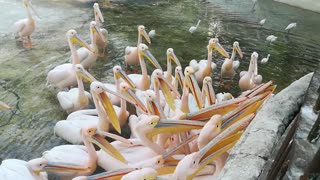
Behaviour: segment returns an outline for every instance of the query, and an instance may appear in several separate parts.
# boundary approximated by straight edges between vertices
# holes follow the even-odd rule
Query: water
[[[137,25],[143,24],[148,30],[155,29],[156,35],[149,48],[165,70],[166,49],[170,47],[174,48],[176,54],[185,68],[191,59],[207,59],[207,54],[206,46],[210,38],[217,34],[223,47],[230,53],[233,41],[238,41],[245,55],[238,70],[247,70],[251,53],[256,50],[260,55],[259,60],[271,53],[270,61],[264,65],[259,64],[259,71],[263,76],[265,81],[273,79],[278,86],[277,91],[281,90],[293,81],[314,70],[319,65],[320,47],[320,22],[319,24],[320,14],[292,7],[268,0],[259,2],[252,13],[252,0],[237,1],[227,0],[203,1],[186,0],[174,1],[163,1],[131,0],[113,2],[113,7],[106,7],[102,9],[105,20],[104,26],[108,29],[110,34],[108,38],[108,54],[106,58],[98,61],[96,66],[91,71],[99,80],[106,81],[112,79],[112,69],[114,65],[121,64],[124,68],[124,50],[127,45],[135,46],[137,38]],[[19,43],[16,43],[9,27],[19,18],[26,17],[20,1],[8,1],[0,0],[0,12],[9,12],[0,14],[1,21],[0,32],[1,37],[0,72],[0,100],[4,101],[13,107],[13,112],[0,112],[0,160],[7,158],[17,158],[26,160],[40,156],[43,151],[66,142],[54,136],[53,127],[57,121],[66,117],[59,107],[56,98],[57,90],[49,89],[45,86],[45,78],[48,71],[57,65],[65,62],[70,55],[65,36],[66,31],[74,27],[83,38],[88,39],[88,25],[92,15],[91,5],[69,1],[56,0],[48,2],[44,0],[33,1],[42,19],[37,19],[38,27],[32,37],[36,45],[32,50],[24,50]],[[218,70],[213,74],[214,84],[216,92],[229,91],[236,95],[239,94],[237,82],[240,76],[235,76],[234,83],[229,87],[218,87],[220,68],[223,61],[223,57],[219,56],[213,60],[218,64]],[[297,22],[298,26],[289,35],[283,29],[291,22]],[[188,31],[189,27],[196,24],[198,19],[202,20],[197,32],[191,35]],[[278,40],[270,45],[264,38],[272,34],[278,36]],[[258,23],[263,18],[268,19],[262,28]],[[219,23],[218,29],[212,29],[212,23]]]

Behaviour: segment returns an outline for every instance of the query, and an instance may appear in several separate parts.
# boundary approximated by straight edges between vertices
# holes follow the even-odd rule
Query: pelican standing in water
[[[254,52],[253,52],[251,56],[251,58],[249,68],[247,72],[244,72],[244,75],[240,78],[239,82],[239,86],[242,92],[243,91],[249,90],[251,89],[256,85],[255,82],[255,66],[256,68],[255,61],[256,61],[258,57],[258,53]]]
[[[167,71],[164,72],[164,77],[171,83],[173,82],[172,69],[172,60],[176,65],[181,67],[181,66],[180,62],[175,54],[173,49],[172,48],[168,48],[166,53],[167,55]]]
[[[141,26],[138,26],[138,39],[137,46],[135,47],[127,46],[125,50],[125,55],[126,71],[128,70],[128,65],[135,65],[139,64],[139,59],[138,50],[139,44],[143,43],[142,42],[142,37],[144,37],[146,41],[150,44],[151,44],[151,41],[148,35],[145,30],[145,27],[143,25],[139,25]]]
[[[72,61],[72,63],[67,63],[60,65],[56,66],[53,70],[49,71],[47,77],[47,84],[54,86],[61,90],[67,88],[69,88],[77,84],[77,80],[75,70],[74,72],[74,67],[75,65],[80,63],[77,51],[76,50],[75,44],[77,44],[88,49],[90,51],[91,49],[87,43],[86,43],[82,40],[80,38],[75,30],[69,30],[66,35],[68,40],[69,47],[71,51]]]
[[[91,42],[90,47],[92,51],[89,50],[83,47],[78,49],[77,52],[78,55],[81,63],[85,69],[90,69],[95,63],[98,57],[98,48],[96,42],[96,38],[98,37],[103,41],[105,41],[105,37],[103,40],[103,36],[101,33],[99,28],[98,27],[96,22],[95,21],[91,21],[90,26],[90,36]]]
[[[28,49],[32,47],[31,39],[30,35],[32,34],[35,28],[35,22],[32,16],[31,11],[32,10],[36,16],[40,17],[39,16],[35,10],[32,5],[31,0],[23,0],[23,3],[27,11],[28,17],[29,18],[22,19],[16,22],[15,23],[14,25],[21,41],[23,42],[23,46]],[[27,42],[24,42],[24,37],[27,37]]]
[[[234,67],[238,67],[240,62],[238,61],[234,61],[234,59],[237,51],[238,55],[239,53],[240,58],[243,58],[243,54],[241,50],[238,42],[236,40],[233,44],[233,48],[231,58],[226,58],[223,64],[222,63],[221,73],[221,77],[220,82],[226,77],[230,78],[231,80],[233,79],[235,74],[236,74]]]
[[[213,38],[209,40],[209,43],[207,47],[208,53],[208,59],[206,60],[200,60],[198,64],[196,60],[191,60],[189,64],[196,72],[195,74],[197,82],[198,82],[199,86],[202,86],[203,80],[206,76],[211,76],[212,71],[216,68],[216,64],[212,62],[212,53],[213,49],[215,49],[222,55],[227,58],[229,58],[229,55],[225,50],[220,44],[218,39],[217,38]]]
[[[97,33],[96,35],[95,33],[96,43],[99,49],[102,49],[102,53],[100,53],[99,52],[98,57],[103,57],[105,56],[106,46],[106,38],[108,34],[108,32],[105,28],[101,28],[101,25],[100,20],[103,24],[104,20],[104,19],[100,10],[99,5],[98,3],[94,3],[93,7],[94,9],[95,22],[97,23],[98,30],[100,30],[101,34],[101,36],[100,37]]]

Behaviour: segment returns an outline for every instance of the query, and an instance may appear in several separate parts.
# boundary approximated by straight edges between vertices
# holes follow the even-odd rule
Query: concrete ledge
[[[246,131],[232,150],[231,150],[229,158],[225,166],[218,179],[257,179],[260,175],[274,147],[285,130],[289,123],[298,112],[303,100],[313,74],[314,73],[309,73],[309,74],[292,83],[291,85],[284,89],[276,95],[270,98],[263,107],[257,114],[253,121],[249,126]]]
[[[320,12],[320,1],[318,0],[275,0],[275,1],[287,4],[293,6],[294,6],[305,9],[317,12]]]

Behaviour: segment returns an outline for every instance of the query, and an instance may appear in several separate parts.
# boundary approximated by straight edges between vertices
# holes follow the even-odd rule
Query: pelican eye
[[[194,164],[197,162],[193,161],[193,165]]]
[[[42,166],[41,162],[39,165]]]
[[[159,165],[160,161],[160,160],[158,160],[157,162]]]

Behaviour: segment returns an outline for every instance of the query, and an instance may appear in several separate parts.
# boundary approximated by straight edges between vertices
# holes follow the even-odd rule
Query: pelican
[[[273,35],[270,35],[265,39],[271,43],[277,40],[277,37]]]
[[[71,89],[67,92],[59,92],[57,95],[57,97],[61,107],[69,114],[70,113],[84,108],[88,106],[89,102],[89,99],[91,99],[91,94],[84,90],[84,87],[81,75],[79,74],[80,70],[82,73],[87,73],[81,64],[76,64],[78,65],[74,66],[75,69],[78,86],[78,88],[73,88]]]
[[[228,100],[234,99],[233,95],[230,93],[220,92],[222,93],[218,93],[216,96],[216,103],[220,103]]]
[[[75,65],[80,63],[77,52],[76,51],[75,44],[79,44],[79,45],[88,49],[89,50],[91,50],[88,44],[86,43],[82,40],[80,38],[75,30],[69,30],[66,35],[68,40],[68,42],[71,52],[72,59],[72,63],[67,63],[60,65],[56,66],[53,70],[49,71],[47,77],[47,84],[49,84],[61,90],[65,88],[67,88],[76,85],[77,81],[76,74],[74,70]]]
[[[267,19],[263,19],[258,23],[262,26],[264,23],[265,25],[266,20]]]
[[[79,48],[77,51],[77,53],[79,57],[81,63],[85,69],[90,69],[95,63],[97,59],[98,55],[98,48],[96,42],[96,37],[98,37],[103,41],[105,41],[105,39],[100,31],[100,30],[96,22],[95,21],[91,21],[90,26],[90,36],[91,42],[90,47],[92,51],[89,50],[85,48]]]
[[[103,24],[104,20],[104,19],[100,10],[99,5],[98,3],[94,3],[93,7],[94,9],[95,23],[96,21],[98,29],[101,33],[101,36],[99,36],[96,32],[95,36],[96,40],[96,44],[100,50],[101,49],[102,49],[102,53],[100,53],[99,52],[98,57],[103,57],[105,56],[106,46],[106,38],[108,34],[108,32],[105,28],[101,28],[101,25],[100,20]]]
[[[127,46],[125,50],[125,56],[126,70],[128,70],[128,65],[134,65],[139,64],[140,60],[139,62],[138,48],[139,46],[142,42],[142,37],[144,37],[146,41],[150,44],[151,44],[151,41],[145,30],[145,27],[143,25],[139,25],[141,26],[138,26],[138,39],[137,46],[135,47]]]
[[[29,18],[22,19],[16,22],[15,23],[14,25],[21,41],[23,42],[23,46],[28,49],[31,48],[32,45],[30,36],[33,32],[35,28],[35,22],[32,16],[31,11],[31,10],[33,11],[35,15],[39,17],[38,13],[35,10],[32,5],[31,0],[23,0],[23,3],[27,11],[28,17]],[[24,40],[24,37],[27,37],[27,41],[25,44]]]
[[[131,180],[136,179],[151,180],[155,180],[157,176],[157,174],[158,174],[156,170],[152,168],[144,168],[139,170],[133,171],[125,175],[120,179],[123,180]]]
[[[216,97],[212,84],[212,78],[208,76],[206,77],[205,77],[203,81],[202,92],[202,102],[205,107],[212,105],[216,103]]]
[[[11,107],[3,102],[1,100],[0,103],[0,109],[9,110],[11,109]]]
[[[223,64],[222,63],[221,74],[221,81],[226,77],[230,78],[231,80],[233,79],[235,74],[236,74],[234,67],[237,66],[239,66],[239,61],[233,61],[235,57],[237,51],[241,58],[243,58],[243,54],[241,50],[238,42],[236,40],[233,44],[233,48],[231,58],[226,58]]]
[[[263,58],[261,61],[261,64],[266,64],[268,62],[270,55],[269,53],[267,56],[267,58]]]
[[[176,65],[181,67],[180,61],[179,61],[174,52],[173,48],[168,48],[166,53],[167,55],[167,71],[164,72],[164,75],[167,80],[168,80],[171,84],[173,80],[172,73],[172,60]]]
[[[256,61],[258,57],[258,53],[254,52],[253,52],[251,56],[250,64],[247,73],[246,73],[240,78],[239,82],[239,86],[242,92],[243,91],[249,90],[251,89],[256,85],[255,82],[255,66],[256,68],[255,61]]]
[[[288,31],[288,33],[289,33],[291,29],[296,27],[297,25],[297,23],[291,23],[284,29]]]
[[[129,113],[126,110],[126,105],[123,101],[120,108],[116,106],[112,106],[111,102],[105,92],[113,93],[130,102],[131,103],[136,104],[137,108],[141,107],[142,111],[146,112],[146,109],[133,93],[128,93],[129,98],[125,98],[125,97],[107,89],[102,83],[96,81],[91,83],[90,88],[94,103],[96,107],[96,110],[91,110],[84,113],[80,116],[79,115],[75,117],[66,120],[58,121],[55,126],[54,130],[56,135],[60,136],[67,141],[73,144],[78,144],[82,143],[82,138],[80,133],[80,129],[86,127],[96,127],[102,131],[110,131],[110,122],[116,131],[121,132],[121,127],[127,119]],[[128,85],[123,85],[122,91],[129,90]]]
[[[148,46],[144,44],[140,43],[138,47],[138,55],[141,68],[142,72],[142,74],[129,74],[128,76],[134,83],[137,88],[144,91],[150,88],[150,78],[147,73],[147,69],[144,59],[145,56],[157,69],[162,69],[158,62],[157,61],[150,52]]]
[[[216,64],[212,62],[212,50],[215,49],[222,55],[225,57],[229,58],[229,55],[219,43],[219,41],[217,38],[213,38],[209,40],[209,43],[207,47],[208,51],[208,59],[206,60],[200,60],[198,64],[196,61],[197,60],[194,60],[190,61],[189,65],[193,67],[194,70],[197,70],[196,74],[195,72],[196,79],[200,87],[202,84],[204,77],[209,76],[211,76],[212,70],[214,70],[216,68]]]
[[[40,159],[31,160],[27,162],[22,160],[16,159],[5,159],[7,160],[3,160],[0,166],[0,176],[2,180],[6,180],[19,179],[23,180],[24,179],[46,180],[48,179],[47,173],[45,172],[38,173],[38,172],[45,164],[44,165],[45,160],[38,160]]]
[[[149,31],[148,35],[151,39],[152,38],[156,35],[156,31],[155,30],[150,30],[152,31]]]
[[[192,26],[189,28],[189,32],[192,34],[196,31],[201,21],[202,20],[198,20],[197,25],[196,26]]]

